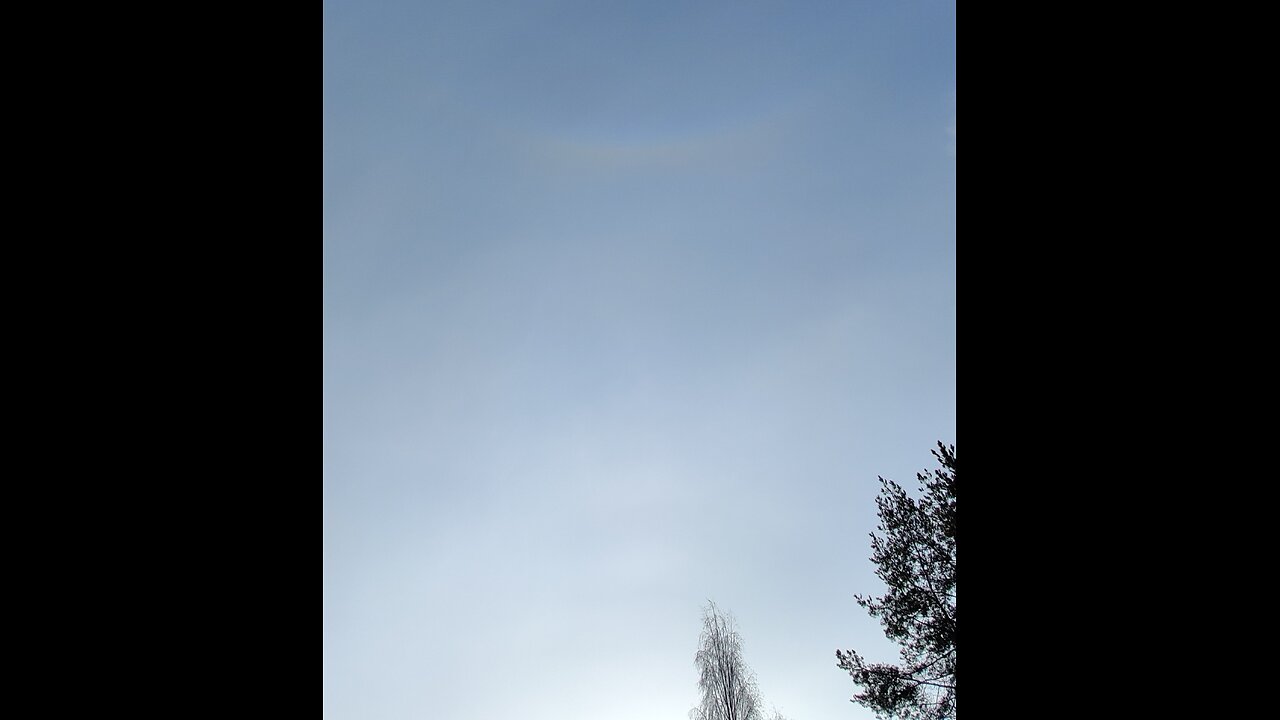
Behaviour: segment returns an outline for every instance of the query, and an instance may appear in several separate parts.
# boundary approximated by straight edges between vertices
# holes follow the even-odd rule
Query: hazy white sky
[[[835,665],[835,648],[854,648],[880,661],[897,655],[851,595],[882,590],[868,558],[878,473],[912,487],[936,440],[955,442],[956,31],[954,2],[346,1],[324,3],[324,495],[323,702],[329,720],[684,718],[698,697],[693,657],[706,598],[735,613],[764,697],[794,720],[873,717],[847,700],[856,688]]]

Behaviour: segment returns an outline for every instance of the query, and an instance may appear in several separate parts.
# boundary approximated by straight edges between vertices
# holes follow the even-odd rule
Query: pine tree
[[[877,567],[876,575],[888,586],[888,592],[880,598],[856,595],[857,602],[880,620],[887,637],[900,645],[901,664],[869,663],[855,651],[836,651],[838,667],[849,672],[855,684],[863,689],[851,699],[875,711],[878,716],[923,720],[955,719],[956,713],[956,498],[955,445],[945,446],[941,442],[933,453],[943,468],[916,477],[922,483],[920,500],[912,499],[897,483],[880,478],[882,488],[877,500],[880,534],[872,533],[872,561]]]

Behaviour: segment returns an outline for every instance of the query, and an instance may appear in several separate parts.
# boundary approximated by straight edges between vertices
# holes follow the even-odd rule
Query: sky
[[[735,616],[763,698],[792,720],[870,719],[872,713],[848,701],[856,687],[835,665],[835,649],[857,649],[872,660],[895,661],[897,652],[852,595],[884,591],[868,558],[879,474],[915,488],[914,473],[935,467],[933,443],[956,441],[956,30],[954,2],[566,1],[324,0],[323,58],[323,713],[326,720],[458,719],[684,719],[699,697],[694,663],[702,607],[710,599]]]

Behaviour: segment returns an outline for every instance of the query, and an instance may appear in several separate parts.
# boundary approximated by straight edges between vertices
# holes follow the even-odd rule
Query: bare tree
[[[702,695],[700,704],[689,712],[691,720],[765,720],[754,675],[743,660],[741,639],[732,616],[720,611],[711,601],[703,611],[703,629],[700,636],[700,646],[695,656],[695,664],[700,671],[699,686]]]

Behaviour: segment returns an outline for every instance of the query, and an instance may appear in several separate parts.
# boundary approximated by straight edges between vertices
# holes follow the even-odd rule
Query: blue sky
[[[701,607],[709,597],[736,615],[764,697],[794,720],[873,717],[848,701],[855,688],[834,665],[838,646],[890,661],[896,654],[851,595],[881,590],[868,559],[878,474],[905,482],[933,464],[929,449],[955,437],[956,139],[955,5],[947,2],[327,2],[324,6],[323,191],[324,273],[324,504],[323,695],[325,718],[683,718],[697,697],[694,662]]]

